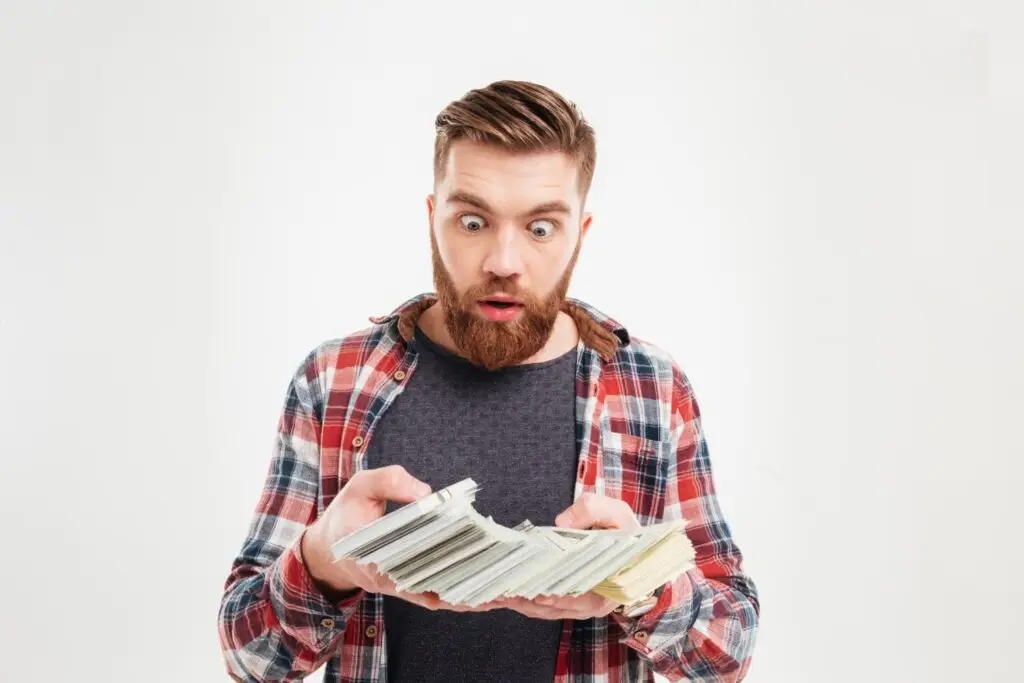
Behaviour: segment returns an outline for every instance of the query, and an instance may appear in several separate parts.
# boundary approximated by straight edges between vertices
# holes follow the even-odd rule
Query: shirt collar
[[[567,297],[564,302],[562,308],[575,322],[583,344],[596,352],[606,361],[610,360],[618,349],[630,343],[630,336],[625,327],[592,306],[574,298]],[[392,324],[397,322],[399,334],[407,343],[411,341],[419,316],[436,301],[436,295],[432,293],[423,293],[406,300],[387,315],[370,317],[370,321],[376,324]]]

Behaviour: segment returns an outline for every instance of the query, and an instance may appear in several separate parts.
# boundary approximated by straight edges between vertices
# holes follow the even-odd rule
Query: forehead
[[[443,200],[454,190],[466,191],[485,199],[496,211],[514,213],[523,208],[554,200],[562,200],[575,210],[579,209],[578,172],[576,164],[567,154],[560,152],[511,152],[497,147],[460,140],[451,145],[448,155],[446,173],[438,187],[439,198]]]

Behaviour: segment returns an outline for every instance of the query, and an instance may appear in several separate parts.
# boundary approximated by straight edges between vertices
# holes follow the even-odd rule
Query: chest
[[[573,503],[579,459],[576,436],[575,375],[572,364],[556,365],[537,371],[493,376],[446,374],[444,368],[427,364],[419,369],[416,376],[375,423],[360,466],[373,469],[398,464],[437,490],[469,476],[481,486],[476,505],[500,523],[511,527],[526,519],[536,524],[552,524],[554,516]]]
[[[581,361],[574,378],[549,391],[505,394],[495,389],[456,387],[439,392],[426,372],[421,376],[413,363],[404,362],[370,375],[359,392],[336,387],[328,394],[321,443],[321,484],[318,506],[321,512],[357,470],[399,463],[439,488],[466,477],[489,477],[483,484],[505,500],[516,500],[511,490],[532,487],[554,480],[557,487],[569,480],[571,501],[588,492],[625,500],[643,525],[661,520],[671,495],[667,488],[675,463],[675,448],[670,439],[666,393],[650,382],[631,381],[621,372],[602,371],[599,360]],[[519,513],[512,523],[523,520]]]

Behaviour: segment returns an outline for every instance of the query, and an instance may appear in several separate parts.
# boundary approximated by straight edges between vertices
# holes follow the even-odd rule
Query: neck
[[[552,331],[545,345],[535,354],[520,363],[524,365],[549,361],[559,357],[576,347],[579,341],[579,332],[573,319],[562,310],[557,315]],[[456,346],[444,322],[444,310],[438,301],[422,312],[418,320],[419,325],[427,336],[435,343],[455,354],[464,355]]]

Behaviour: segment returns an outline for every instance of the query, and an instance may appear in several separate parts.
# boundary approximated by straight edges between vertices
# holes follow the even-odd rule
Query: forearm
[[[750,666],[759,615],[759,599],[754,583],[744,571],[742,553],[732,537],[718,501],[707,443],[701,427],[700,410],[687,377],[673,365],[673,421],[671,431],[676,456],[667,462],[664,519],[687,520],[686,532],[695,550],[696,567],[667,585],[654,609],[635,620],[619,620],[626,632],[625,643],[651,662],[654,670],[671,680],[685,680],[694,683],[736,683],[743,679]]]
[[[346,625],[357,607],[361,592],[342,600],[327,596],[308,571],[303,553],[303,540],[309,527],[317,518],[318,483],[320,479],[320,390],[315,378],[318,366],[315,351],[299,366],[290,382],[278,425],[278,438],[261,497],[249,526],[249,530],[226,581],[218,618],[220,640],[228,673],[236,680],[252,683],[300,680],[318,667],[335,652]]]
[[[228,580],[219,615],[219,632],[228,672],[238,680],[256,683],[267,681],[297,681],[319,668],[334,652],[361,597],[361,592],[356,591],[338,599],[325,594],[304,565],[301,538],[265,568],[239,561]]]
[[[743,574],[717,580],[708,578],[695,568],[664,587],[657,603],[651,611],[638,618],[615,617],[625,633],[624,643],[650,662],[655,671],[669,679],[705,683],[734,683],[743,679],[748,669],[755,639],[758,619],[758,606],[756,588]]]

